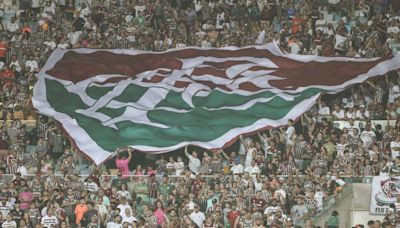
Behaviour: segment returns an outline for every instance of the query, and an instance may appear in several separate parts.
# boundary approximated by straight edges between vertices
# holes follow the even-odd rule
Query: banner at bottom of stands
[[[400,193],[400,176],[393,177],[387,176],[377,176],[373,178],[372,185],[371,197],[370,208],[370,214],[381,215],[385,215],[388,210],[392,204],[396,203],[397,197]]]

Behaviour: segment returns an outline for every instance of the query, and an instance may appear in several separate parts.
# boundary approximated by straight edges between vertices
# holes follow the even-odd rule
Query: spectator
[[[132,157],[132,153],[130,148],[127,148],[127,150],[128,156],[124,155],[120,149],[118,148],[116,151],[118,158],[115,160],[117,169],[119,170],[124,177],[128,176],[130,174],[128,165]]]
[[[326,226],[329,228],[338,228],[339,226],[338,212],[337,211],[333,211],[331,216],[329,218],[327,222],[326,221]]]
[[[199,173],[201,164],[200,160],[198,159],[198,155],[196,151],[193,151],[192,154],[189,154],[188,152],[187,145],[185,148],[185,154],[186,156],[189,160],[189,168],[192,172],[196,174]]]

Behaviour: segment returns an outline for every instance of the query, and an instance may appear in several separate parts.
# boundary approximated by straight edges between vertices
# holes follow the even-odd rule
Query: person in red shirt
[[[8,49],[9,48],[8,43],[7,44],[6,38],[3,37],[1,42],[0,43],[0,61],[1,61],[5,62],[6,61],[6,57]]]
[[[264,208],[264,207],[266,203],[266,201],[262,198],[261,197],[261,191],[257,191],[256,195],[251,199],[252,205],[255,206],[262,208]]]
[[[30,27],[28,26],[30,25],[25,24],[21,29],[22,34],[23,38],[24,39],[28,40],[30,38],[32,31]]]
[[[199,191],[200,191],[202,187],[202,183],[204,182],[201,178],[201,176],[199,174],[195,177],[197,178],[192,181],[192,193],[197,197],[198,197]]]
[[[229,212],[227,218],[228,216],[228,222],[229,220],[230,227],[234,227],[235,222],[240,215],[240,211],[237,210],[237,206],[235,205],[233,205],[232,208],[233,209]]]
[[[2,81],[3,81],[3,88],[7,86],[7,87],[11,88],[13,85],[15,78],[15,73],[7,66],[5,66],[5,70],[2,72],[0,76]]]
[[[296,16],[291,20],[291,32],[292,34],[296,34],[300,32],[301,31],[301,27],[303,22],[303,18],[300,16],[298,12],[294,15]]]

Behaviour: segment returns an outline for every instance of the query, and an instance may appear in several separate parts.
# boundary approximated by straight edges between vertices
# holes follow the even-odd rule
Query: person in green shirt
[[[158,186],[158,195],[163,195],[163,198],[166,199],[167,199],[169,194],[171,194],[174,188],[174,186],[169,183],[169,179],[167,175],[164,175],[162,179],[162,183]]]
[[[329,228],[338,228],[339,226],[339,220],[338,215],[339,215],[337,211],[333,211],[331,216],[329,218],[327,222],[326,223],[326,227]]]
[[[136,197],[136,199],[134,203],[135,211],[136,213],[136,217],[142,217],[144,213],[143,209],[143,205],[144,205],[142,200],[141,197]]]
[[[140,197],[144,204],[145,203],[149,203],[148,192],[148,187],[146,182],[144,182],[143,178],[139,178],[137,182],[133,184],[133,189],[136,194],[136,197]]]
[[[323,145],[327,151],[326,150],[327,154],[328,166],[329,168],[330,166],[333,162],[333,161],[336,156],[336,145],[332,142],[331,138],[328,138],[328,142]]]
[[[138,15],[135,20],[135,24],[136,22],[140,27],[144,27],[146,24],[145,16],[143,16],[143,12],[140,11],[138,14]]]

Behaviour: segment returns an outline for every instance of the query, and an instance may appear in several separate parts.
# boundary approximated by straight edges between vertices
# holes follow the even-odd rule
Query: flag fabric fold
[[[321,93],[336,93],[355,83],[361,83],[371,77],[382,75],[400,68],[400,55],[389,58],[360,59],[337,57],[302,56],[283,53],[275,44],[271,43],[266,45],[241,48],[205,49],[196,48],[174,49],[163,52],[147,52],[132,50],[77,49],[67,50],[56,49],[38,74],[38,80],[34,88],[33,105],[38,112],[59,121],[80,150],[91,158],[97,165],[112,157],[116,148],[129,146],[138,150],[151,153],[162,153],[177,149],[187,145],[194,145],[207,149],[213,149],[225,147],[240,135],[264,129],[285,125],[289,119],[295,119],[313,106]]]

